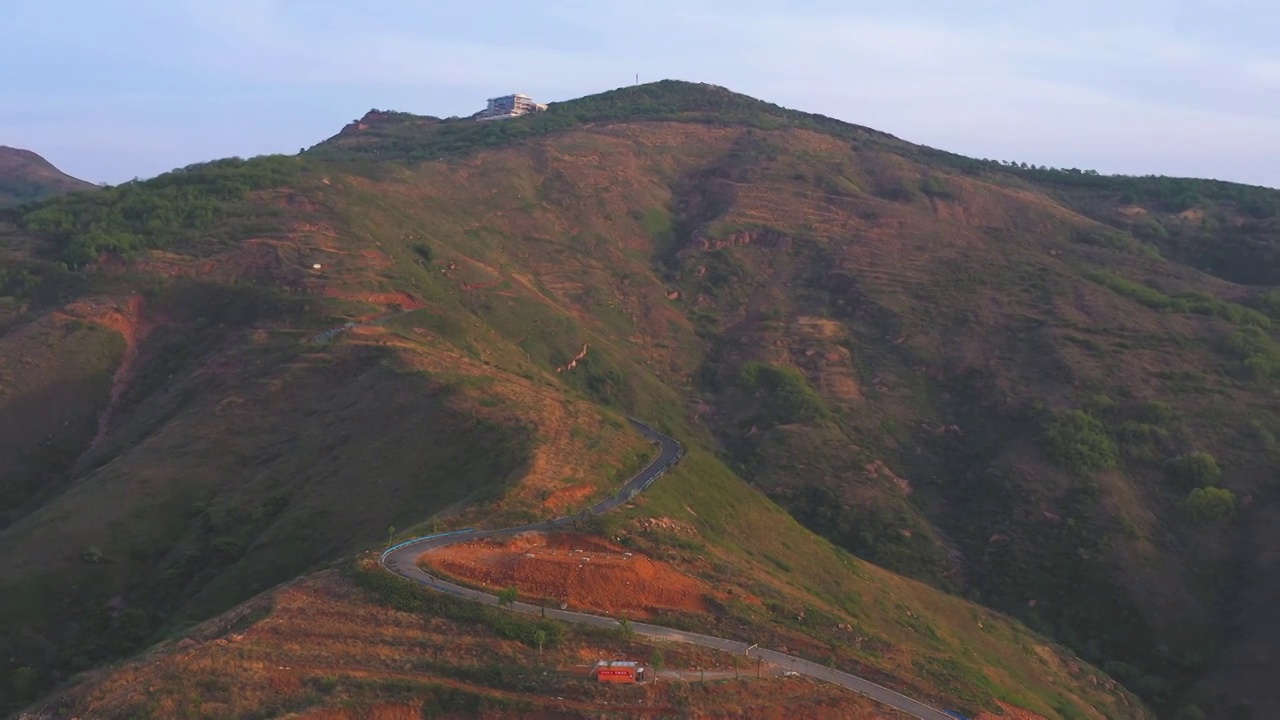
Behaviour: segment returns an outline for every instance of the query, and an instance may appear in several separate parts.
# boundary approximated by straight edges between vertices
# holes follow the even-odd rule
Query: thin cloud
[[[67,104],[84,103],[79,122],[124,125],[138,112],[155,115],[158,132],[190,118],[175,136],[192,137],[191,146],[165,158],[170,167],[209,157],[225,147],[222,137],[200,140],[209,129],[201,118],[272,113],[273,127],[251,123],[236,131],[247,145],[291,151],[338,128],[319,129],[323,122],[343,122],[371,105],[439,115],[470,112],[492,92],[522,90],[553,101],[629,84],[635,72],[645,81],[668,77],[713,82],[772,101],[876,127],[906,138],[969,154],[1120,171],[1206,175],[1280,185],[1280,55],[1263,28],[1280,23],[1280,10],[1258,0],[1216,3],[1094,0],[1065,1],[921,0],[908,7],[883,3],[807,0],[786,8],[763,0],[619,0],[610,3],[564,0],[531,6],[506,0],[473,0],[467,4],[404,3],[393,9],[330,1],[293,2],[284,0],[177,0],[121,0],[117,14],[99,13],[67,43],[78,43],[87,66],[112,68],[96,86],[66,82],[55,75],[24,82],[21,103],[39,104],[44,93],[51,113],[68,116]],[[27,1],[16,17],[48,26],[25,36],[32,47],[63,31],[53,21],[73,0]],[[131,44],[124,65],[110,43],[113,22],[130,24],[128,37],[157,39]],[[0,101],[0,124],[22,115],[17,102]],[[21,64],[0,47],[0,64]]]
[[[1280,60],[1256,60],[1246,64],[1244,70],[1248,78],[1263,85],[1268,89],[1280,90]]]

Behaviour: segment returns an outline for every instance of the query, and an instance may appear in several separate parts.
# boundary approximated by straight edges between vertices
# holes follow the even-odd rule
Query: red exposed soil
[[[127,260],[111,253],[104,253],[97,258],[96,266],[109,274],[140,273],[172,278],[197,278],[202,280],[223,282],[243,280],[287,286],[295,280],[296,270],[285,270],[297,264],[296,256],[298,249],[294,243],[263,239],[247,239],[232,249],[206,258],[196,258],[186,255],[163,251],[152,251],[139,258]]]
[[[384,704],[367,708],[353,709],[326,708],[309,711],[300,716],[306,720],[419,720],[422,716],[422,708],[409,704]]]
[[[379,304],[389,306],[398,306],[404,310],[420,309],[426,306],[422,301],[405,292],[380,293],[372,292],[351,292],[332,287],[328,287],[323,291],[326,296],[374,304]]]
[[[706,612],[710,588],[667,565],[598,539],[566,534],[528,533],[506,541],[479,541],[450,546],[424,555],[423,562],[449,575],[490,588],[516,587],[523,597],[544,599],[607,613],[624,612],[636,617],[647,617],[658,611]]]
[[[124,338],[126,345],[125,352],[113,377],[108,405],[99,418],[98,429],[89,447],[96,447],[105,437],[109,429],[111,417],[132,380],[136,370],[135,362],[139,345],[155,327],[144,319],[145,304],[143,297],[134,295],[121,305],[103,306],[93,301],[78,302],[67,307],[65,312],[72,317],[81,318],[107,327],[117,332]]]
[[[548,509],[558,511],[564,511],[574,508],[589,498],[597,489],[590,485],[576,485],[556,490],[541,504]]]

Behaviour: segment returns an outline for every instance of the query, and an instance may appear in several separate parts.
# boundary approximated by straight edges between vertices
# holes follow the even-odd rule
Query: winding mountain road
[[[797,657],[742,642],[632,621],[630,628],[636,634],[650,639],[689,643],[713,649],[754,657],[796,673],[836,684],[923,720],[954,720],[958,716],[944,712],[865,679]],[[423,553],[455,543],[487,538],[503,538],[527,532],[554,530],[573,523],[572,517],[562,517],[540,523],[496,530],[464,530],[421,537],[394,545],[382,553],[379,561],[383,567],[400,576],[433,589],[490,605],[499,605],[499,599],[494,595],[448,582],[424,572],[414,561]],[[631,420],[638,430],[662,449],[658,457],[621,487],[618,492],[599,502],[587,511],[592,515],[599,515],[613,509],[646,489],[681,458],[684,449],[677,441],[636,420]],[[509,606],[512,611],[533,615],[540,615],[572,623],[619,629],[621,624],[613,618],[516,602]]]

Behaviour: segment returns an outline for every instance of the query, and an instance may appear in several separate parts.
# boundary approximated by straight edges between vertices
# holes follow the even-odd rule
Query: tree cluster
[[[74,269],[87,264],[106,251],[126,255],[145,249],[165,247],[179,241],[194,239],[211,230],[217,222],[237,211],[235,204],[245,200],[251,192],[284,185],[297,176],[301,166],[297,159],[283,156],[266,156],[249,160],[234,158],[185,167],[146,181],[134,181],[93,193],[67,195],[23,210],[16,219],[21,228],[52,243],[61,262]]]

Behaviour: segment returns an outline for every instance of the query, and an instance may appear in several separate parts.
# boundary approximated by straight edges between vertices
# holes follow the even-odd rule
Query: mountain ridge
[[[0,145],[0,208],[40,200],[65,193],[96,189],[95,185],[63,173],[42,157],[32,151]]]

